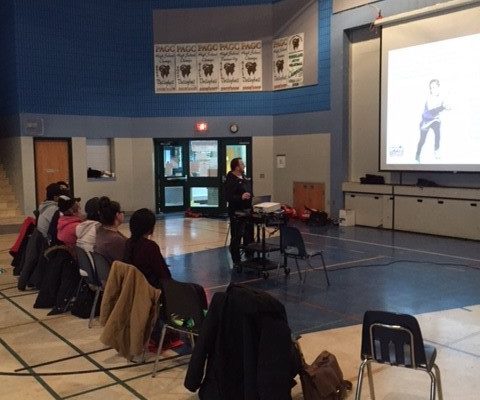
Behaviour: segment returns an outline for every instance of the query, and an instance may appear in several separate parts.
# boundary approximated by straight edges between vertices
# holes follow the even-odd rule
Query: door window
[[[227,174],[230,170],[230,162],[235,158],[242,158],[246,165],[247,163],[247,145],[243,144],[235,144],[233,145],[227,145],[226,148],[226,172]],[[247,168],[245,168],[245,175],[248,175],[247,170]]]
[[[190,143],[190,177],[199,178],[214,177],[218,177],[218,140],[192,140]]]
[[[163,154],[164,166],[164,177],[168,178],[173,177],[182,177],[186,174],[184,172],[183,155],[182,146],[164,146]]]
[[[192,187],[190,191],[190,207],[195,208],[201,207],[204,208],[215,208],[219,207],[219,187]]]

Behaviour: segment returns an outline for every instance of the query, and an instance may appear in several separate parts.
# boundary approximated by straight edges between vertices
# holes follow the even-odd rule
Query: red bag
[[[288,218],[297,218],[297,212],[295,209],[288,205],[282,205],[281,207],[285,214]]]

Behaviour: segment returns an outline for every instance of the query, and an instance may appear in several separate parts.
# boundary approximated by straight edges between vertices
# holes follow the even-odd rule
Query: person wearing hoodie
[[[252,181],[245,176],[245,164],[241,158],[235,158],[231,160],[230,169],[231,169],[226,178],[225,185],[225,195],[228,202],[228,212],[230,219],[231,234],[230,251],[234,266],[238,266],[241,262],[240,247],[243,238],[243,245],[246,246],[254,241],[254,228],[253,224],[248,222],[243,218],[236,218],[236,213],[250,211],[252,208],[252,200],[253,196],[252,189]],[[247,257],[251,256],[249,253]]]
[[[95,197],[88,200],[85,204],[86,220],[76,226],[77,246],[81,248],[87,252],[93,252],[96,241],[97,230],[100,225],[99,204],[99,197]]]
[[[48,185],[46,189],[46,200],[39,205],[38,209],[37,228],[44,238],[47,238],[49,229],[52,219],[58,208],[57,202],[59,197],[62,193],[61,187],[57,183],[53,183]]]
[[[101,225],[98,229],[94,249],[98,253],[104,256],[109,262],[111,264],[115,261],[122,261],[125,250],[125,244],[127,239],[119,230],[120,225],[124,222],[124,214],[118,202],[110,200],[108,197],[101,197],[99,200],[99,213]]]
[[[77,240],[76,231],[76,227],[83,222],[79,203],[80,199],[78,198],[72,198],[65,195],[60,195],[58,201],[58,207],[61,214],[58,221],[58,227],[57,236],[58,240],[68,247],[72,247],[76,245]]]

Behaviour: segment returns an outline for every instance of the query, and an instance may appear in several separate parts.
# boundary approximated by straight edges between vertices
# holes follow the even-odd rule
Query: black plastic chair
[[[75,250],[77,257],[81,279],[79,287],[77,291],[77,298],[81,286],[84,281],[95,291],[95,295],[94,300],[90,314],[89,320],[88,327],[91,328],[93,320],[95,317],[95,312],[100,294],[102,290],[102,284],[98,277],[97,273],[92,263],[92,260],[88,254],[85,250],[75,245]]]
[[[303,280],[299,265],[298,260],[302,260],[306,262],[308,268],[315,270],[312,266],[310,260],[315,257],[320,256],[322,261],[323,269],[328,287],[330,283],[323,254],[324,252],[320,251],[313,253],[308,253],[305,246],[301,232],[295,227],[287,226],[280,226],[280,251],[283,256],[284,268],[287,269],[288,258],[293,258],[295,261],[300,280],[304,284],[306,280],[307,270],[305,268]],[[280,262],[277,269],[277,278],[280,268]]]
[[[107,259],[101,254],[94,252],[89,253],[91,254],[95,268],[96,275],[103,288],[104,288],[106,282],[110,271],[111,265]]]
[[[208,307],[204,290],[201,286],[189,283],[184,283],[170,279],[162,282],[161,288],[162,290],[162,318],[163,326],[154,365],[152,376],[155,377],[158,367],[159,358],[165,337],[167,329],[183,333],[189,336],[193,350],[195,342],[195,337],[200,334],[201,327],[205,318],[205,311]],[[184,321],[183,325],[179,325],[178,321]]]
[[[418,322],[413,316],[380,311],[367,311],[364,316],[362,332],[362,342],[361,355],[362,361],[359,371],[355,400],[360,400],[365,366],[367,366],[371,399],[375,400],[371,362],[424,371],[431,377],[430,399],[435,400],[437,390],[439,400],[443,400],[440,370],[435,363],[437,353],[435,347],[425,344],[421,332]]]

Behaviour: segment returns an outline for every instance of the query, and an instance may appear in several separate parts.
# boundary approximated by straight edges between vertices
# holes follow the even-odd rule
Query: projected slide
[[[432,166],[434,170],[457,170],[454,166],[471,165],[480,165],[480,33],[446,40],[388,51],[388,76],[386,126],[382,133],[383,153],[382,167],[405,166],[409,169],[428,169],[427,166]]]

